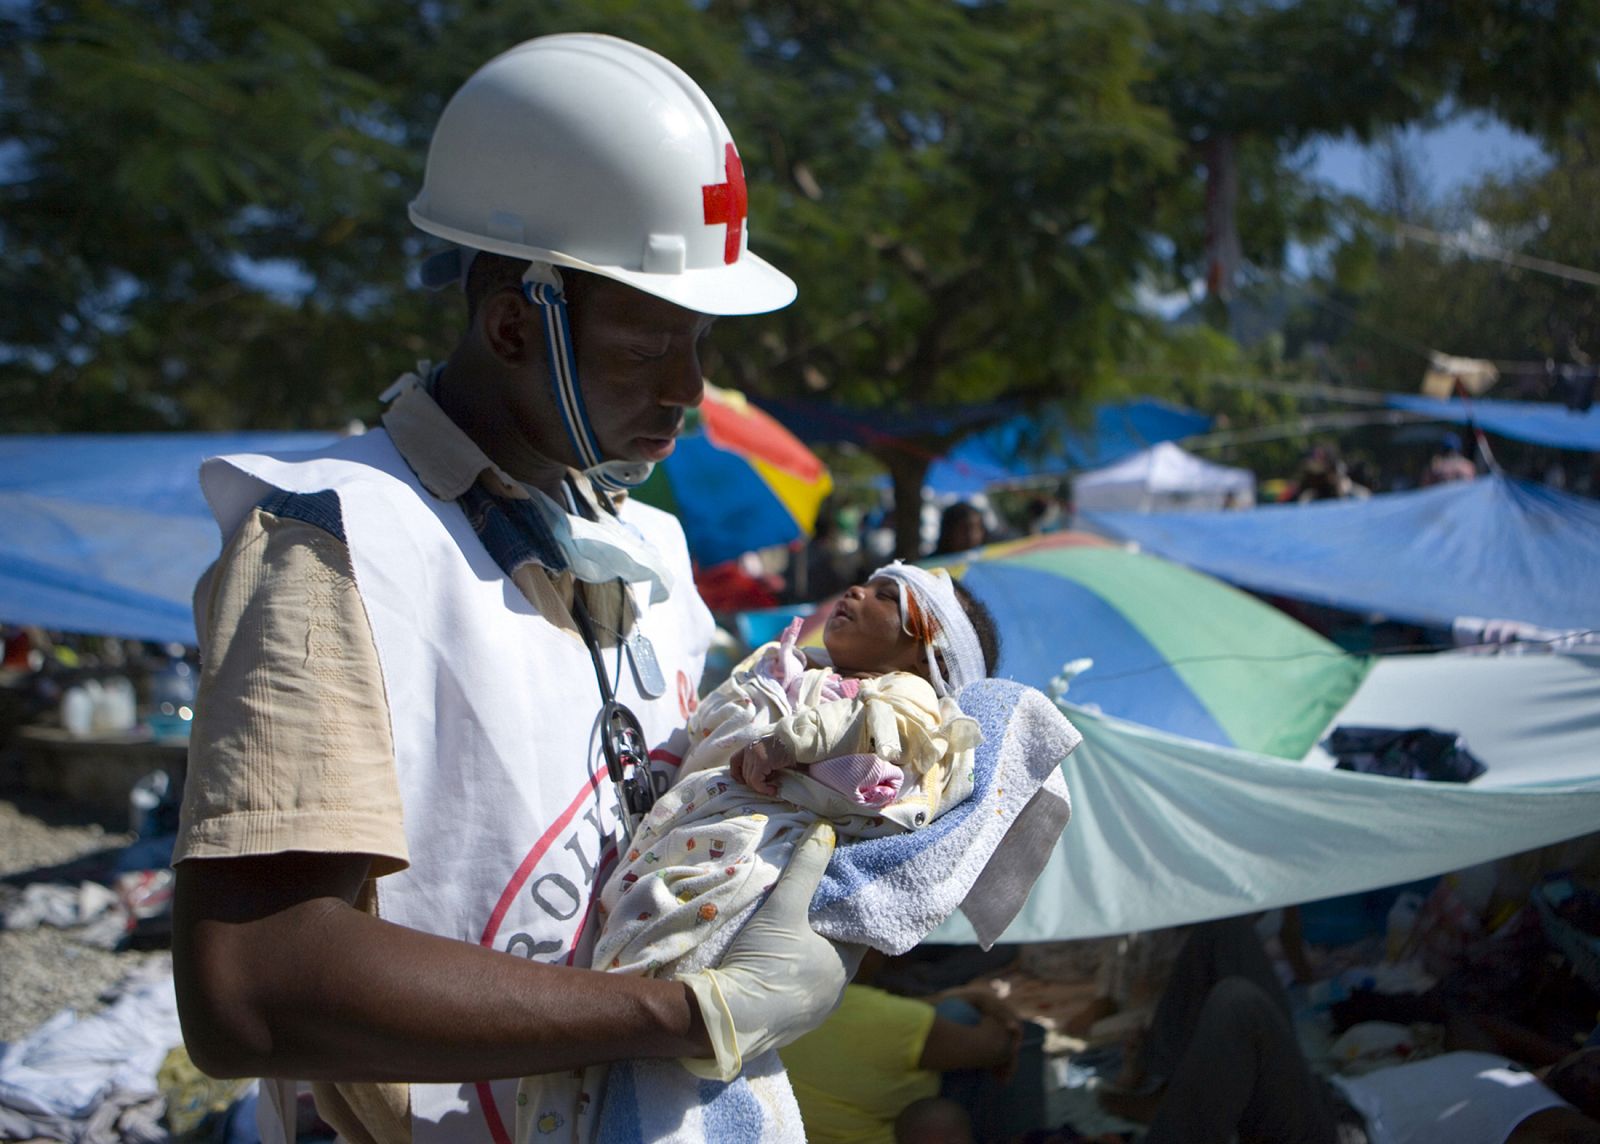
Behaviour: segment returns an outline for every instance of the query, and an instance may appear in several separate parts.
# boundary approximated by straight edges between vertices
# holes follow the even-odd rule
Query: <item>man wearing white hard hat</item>
[[[201,476],[226,544],[195,594],[204,661],[178,850],[174,964],[186,1041],[198,1065],[216,1076],[264,1076],[262,1125],[272,1139],[292,1134],[294,1079],[311,1082],[318,1110],[349,1141],[509,1140],[517,1077],[631,1058],[692,1058],[698,1074],[719,1077],[820,1022],[843,989],[849,956],[809,931],[805,911],[832,847],[831,832],[814,833],[718,969],[677,983],[596,973],[587,967],[600,881],[674,762],[672,737],[692,709],[713,623],[693,587],[683,533],[673,518],[625,497],[666,455],[703,386],[697,348],[715,316],[769,312],[793,300],[794,283],[748,250],[747,197],[739,152],[715,108],[690,77],[654,52],[607,36],[563,35],[530,40],[487,63],[452,98],[435,130],[412,222],[452,245],[425,268],[425,279],[460,283],[469,324],[447,360],[403,374],[385,393],[384,427],[314,454],[235,456],[208,461]]]

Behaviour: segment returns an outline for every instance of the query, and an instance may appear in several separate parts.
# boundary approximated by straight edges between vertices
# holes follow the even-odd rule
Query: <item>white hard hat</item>
[[[794,281],[748,250],[747,199],[742,166],[729,131],[708,97],[685,72],[655,52],[612,36],[563,34],[536,38],[504,52],[480,68],[449,101],[432,136],[422,189],[408,210],[416,227],[464,247],[585,270],[618,281],[700,313],[727,315],[767,312],[787,305],[797,295]]]

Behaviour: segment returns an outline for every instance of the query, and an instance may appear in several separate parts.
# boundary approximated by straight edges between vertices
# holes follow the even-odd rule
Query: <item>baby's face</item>
[[[920,643],[904,631],[899,611],[899,588],[897,582],[887,578],[876,578],[865,585],[850,587],[825,621],[823,641],[837,671],[845,673],[908,671],[926,673],[925,653]]]

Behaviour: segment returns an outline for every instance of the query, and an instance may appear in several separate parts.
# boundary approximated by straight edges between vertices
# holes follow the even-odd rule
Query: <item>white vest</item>
[[[381,429],[310,454],[237,455],[206,462],[201,483],[226,538],[270,490],[338,493],[356,584],[372,627],[389,706],[411,867],[378,882],[378,912],[389,921],[553,964],[588,966],[601,874],[615,861],[618,811],[595,734],[601,701],[590,654],[580,639],[544,620],[493,560],[456,503],[435,499],[423,487]],[[643,632],[654,644],[668,688],[658,700],[645,699],[615,647],[603,657],[617,697],[637,714],[653,749],[683,726],[692,708],[713,624],[695,589],[682,529],[671,516],[629,500],[621,512],[665,556],[676,585],[670,599],[651,608],[642,590],[634,595]],[[510,1141],[516,1086],[513,1081],[472,1085],[412,1085],[412,1125],[415,1144],[447,1140]]]

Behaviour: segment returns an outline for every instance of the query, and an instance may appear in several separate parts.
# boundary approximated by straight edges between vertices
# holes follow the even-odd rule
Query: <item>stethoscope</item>
[[[647,741],[641,724],[630,708],[616,698],[605,668],[594,626],[578,586],[574,585],[572,613],[591,658],[602,701],[599,726],[601,748],[609,777],[618,794],[625,836],[631,840],[640,821],[655,803],[657,793],[649,766]]]

